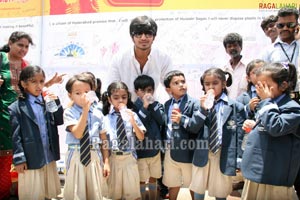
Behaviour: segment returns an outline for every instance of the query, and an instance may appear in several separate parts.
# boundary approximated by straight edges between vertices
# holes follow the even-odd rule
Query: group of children
[[[236,100],[228,98],[226,87],[232,84],[231,74],[218,68],[209,68],[199,79],[205,93],[199,100],[187,95],[187,85],[184,74],[179,70],[169,71],[164,80],[165,89],[171,97],[164,105],[152,98],[155,89],[153,79],[146,75],[141,75],[134,80],[135,91],[138,97],[133,103],[128,88],[123,82],[112,82],[102,96],[103,108],[98,102],[89,99],[86,94],[94,89],[94,80],[86,74],[75,75],[67,81],[66,88],[71,102],[63,112],[62,106],[54,113],[45,110],[42,92],[45,80],[45,75],[42,69],[36,66],[28,66],[21,72],[19,85],[23,95],[9,107],[13,132],[13,143],[14,149],[13,162],[19,174],[19,191],[20,199],[39,199],[56,197],[60,193],[59,184],[55,161],[59,159],[59,144],[57,126],[64,123],[67,132],[66,141],[68,148],[66,159],[66,176],[64,190],[64,199],[103,199],[104,197],[114,199],[136,199],[145,198],[146,183],[148,183],[150,199],[155,199],[157,189],[156,180],[162,176],[160,151],[165,150],[163,182],[169,189],[170,199],[176,199],[181,186],[189,187],[193,198],[197,200],[204,199],[206,190],[217,199],[226,199],[232,190],[232,177],[236,172],[238,159],[242,159],[241,170],[246,180],[242,195],[244,199],[297,199],[293,186],[300,164],[300,106],[289,97],[289,92],[294,89],[296,82],[296,67],[290,64],[275,63],[267,64],[260,60],[255,60],[247,65],[248,91]],[[213,107],[209,108],[206,102],[210,93],[214,95]],[[243,151],[241,147],[245,133],[249,135]],[[82,148],[88,142],[88,155],[84,154]],[[50,96],[60,105],[57,95]],[[86,133],[89,137],[87,141],[83,141]],[[180,108],[175,108],[177,103]]]

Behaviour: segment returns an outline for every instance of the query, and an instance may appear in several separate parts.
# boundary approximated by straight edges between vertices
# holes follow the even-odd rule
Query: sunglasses
[[[150,38],[154,36],[153,32],[151,31],[140,31],[142,32],[138,32],[134,33],[134,36],[138,38],[141,38],[143,34],[144,35],[145,35],[146,38]]]
[[[286,25],[287,27],[288,28],[295,28],[298,24],[295,22],[289,22],[287,23],[277,23],[276,26],[278,29],[283,29]]]

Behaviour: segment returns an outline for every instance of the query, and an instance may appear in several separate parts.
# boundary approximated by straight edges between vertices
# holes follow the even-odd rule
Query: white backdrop
[[[221,67],[227,63],[229,58],[224,49],[222,41],[226,33],[236,32],[242,35],[244,42],[242,54],[249,61],[258,57],[263,48],[271,42],[264,34],[260,27],[261,19],[271,14],[277,14],[274,10],[256,10],[251,9],[235,10],[186,10],[158,11],[114,12],[87,14],[56,15],[37,17],[13,18],[0,18],[0,45],[7,43],[9,35],[14,31],[21,30],[30,33],[34,41],[35,45],[31,47],[26,59],[32,63],[42,66],[49,78],[56,72],[68,74],[62,84],[53,86],[64,106],[69,101],[64,86],[69,77],[79,72],[90,71],[102,80],[103,84],[102,90],[103,92],[108,84],[107,72],[113,56],[133,46],[129,33],[130,20],[139,15],[147,15],[155,19],[158,25],[158,32],[154,42],[154,46],[168,53],[172,59],[175,66],[185,73],[188,84],[188,93],[194,97],[199,98],[202,94],[199,79],[204,70],[213,66]],[[62,152],[65,152],[64,137],[64,128],[61,126],[61,140]]]

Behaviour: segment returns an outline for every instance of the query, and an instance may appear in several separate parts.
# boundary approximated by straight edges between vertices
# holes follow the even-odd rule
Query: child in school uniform
[[[189,187],[192,177],[191,171],[192,169],[192,161],[195,143],[195,139],[201,127],[200,121],[203,116],[200,112],[200,106],[199,101],[193,98],[187,94],[187,86],[184,74],[181,71],[176,70],[168,72],[164,79],[165,90],[173,97],[165,103],[166,123],[167,128],[165,138],[166,148],[164,164],[164,169],[163,182],[169,189],[169,199],[175,200],[177,197],[181,186],[184,187]],[[179,105],[179,110],[174,106],[175,104]]]
[[[64,199],[68,200],[79,199],[96,199],[101,200],[105,194],[106,188],[105,178],[109,176],[110,172],[108,157],[108,150],[104,143],[107,139],[105,134],[100,134],[103,123],[103,115],[100,107],[94,99],[89,99],[87,94],[93,89],[93,83],[90,77],[83,74],[78,74],[70,78],[66,84],[66,88],[68,95],[72,102],[72,106],[65,109],[64,114],[64,121],[67,133],[66,139],[66,143],[68,146],[68,151],[66,157],[66,176],[64,190]]]
[[[248,82],[247,91],[238,96],[236,100],[244,105],[244,109],[246,114],[246,117],[249,119],[253,119],[254,117],[254,110],[259,101],[260,101],[258,97],[257,98],[256,90],[255,86],[257,82],[256,78],[256,74],[255,74],[258,69],[266,64],[265,61],[264,61],[260,59],[255,59],[248,63],[248,64],[246,68],[246,77]]]
[[[56,161],[60,159],[59,142],[59,138],[57,126],[63,124],[63,110],[57,97],[53,94],[49,94],[49,98],[56,99],[55,101],[58,106],[58,110],[52,113],[45,110],[45,105],[44,100],[41,94],[45,83],[45,73],[39,66],[28,66],[21,71],[19,82],[19,87],[22,93],[18,100],[9,106],[10,117],[10,121],[12,129],[13,141],[13,163],[17,172],[19,173],[18,180],[19,199],[38,199],[42,200],[46,198],[54,198],[61,193],[59,176],[58,175],[56,165]]]
[[[140,182],[135,145],[136,140],[143,140],[146,129],[136,114],[130,109],[134,109],[134,105],[131,99],[130,93],[126,84],[122,82],[112,82],[108,87],[106,93],[103,93],[103,114],[105,115],[104,122],[104,129],[101,133],[101,135],[107,134],[109,140],[111,153],[110,158],[111,175],[108,180],[109,190],[109,197],[115,200],[120,199],[132,200],[141,198],[139,183]]]
[[[140,75],[135,79],[134,84],[135,91],[138,97],[134,104],[135,104],[136,108],[136,112],[138,116],[147,130],[145,134],[145,139],[137,143],[137,148],[138,164],[140,179],[140,187],[142,199],[146,199],[146,187],[145,183],[148,182],[149,194],[149,199],[156,199],[157,193],[157,179],[161,177],[161,165],[160,148],[162,147],[161,132],[162,127],[164,124],[164,109],[162,104],[157,101],[155,101],[153,96],[155,85],[154,80],[150,77],[146,75]]]
[[[255,73],[258,69],[266,64],[263,60],[259,59],[255,59],[253,60],[247,64],[246,71],[246,78],[248,83],[247,87],[247,91],[238,96],[236,100],[244,105],[244,111],[247,119],[254,119],[254,110],[256,106],[260,100],[257,96],[256,92],[255,85],[257,82]],[[247,140],[247,135],[248,131],[245,131],[245,135],[240,135],[239,142],[242,144],[238,144],[242,147],[239,150],[237,164],[238,168],[237,170],[237,174],[233,179],[233,190],[237,191],[239,196],[240,194],[239,190],[243,189],[244,181],[244,179],[241,173],[240,168],[245,141]]]
[[[300,106],[293,100],[289,96],[290,91],[293,91],[297,81],[297,74],[295,66],[291,64],[271,63],[259,69],[256,73],[257,82],[256,87],[256,91],[261,100],[257,106],[255,114],[256,121],[246,120],[242,127],[245,129],[249,128],[253,130],[249,134],[242,160],[241,169],[245,179],[245,185],[242,194],[242,199],[257,200],[261,199],[270,200],[298,199],[293,186],[295,179],[300,166],[300,137],[299,133],[300,117]]]
[[[209,196],[213,196],[217,199],[225,199],[232,192],[232,176],[235,176],[236,172],[236,164],[239,145],[238,140],[238,135],[243,135],[242,124],[245,118],[245,115],[243,109],[243,105],[228,97],[226,87],[231,85],[232,81],[231,74],[218,68],[211,68],[206,70],[200,79],[201,84],[205,92],[204,96],[200,98],[201,112],[205,117],[201,123],[203,125],[198,135],[197,139],[198,143],[203,145],[196,148],[193,159],[192,176],[190,188],[194,193],[194,200],[204,200],[205,196],[205,191],[208,190]],[[214,95],[212,108],[209,108],[206,102],[209,95]]]

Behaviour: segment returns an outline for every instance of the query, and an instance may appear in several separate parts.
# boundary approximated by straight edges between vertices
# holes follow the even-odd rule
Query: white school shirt
[[[43,104],[43,100],[41,95],[40,95],[37,97],[32,96],[31,94],[28,94],[28,98],[27,101],[29,101],[31,107],[38,123],[39,128],[40,132],[41,140],[42,141],[45,158],[47,164],[53,161],[54,159],[52,152],[50,150],[49,138],[48,135],[47,122],[44,114],[45,110],[44,106],[41,104]]]
[[[227,88],[229,98],[234,99],[234,100],[244,92],[246,92],[248,83],[246,77],[246,66],[247,64],[243,58],[239,61],[239,62],[235,67],[235,69],[233,69],[229,61],[228,64],[224,66],[223,70],[228,72],[231,73],[232,77],[232,84],[229,88],[228,86]]]
[[[113,61],[109,70],[109,82],[117,81],[121,81],[125,83],[128,87],[132,95],[132,101],[135,101],[137,97],[135,93],[134,84],[134,80],[140,75],[144,74],[149,76],[153,78],[155,83],[155,91],[154,95],[156,100],[162,103],[165,97],[166,99],[166,91],[165,94],[160,93],[161,90],[157,90],[159,86],[164,88],[163,84],[163,80],[166,74],[173,69],[171,60],[169,56],[162,52],[156,49],[152,49],[148,57],[148,60],[145,65],[141,73],[139,62],[135,58],[134,48],[131,49],[115,57]]]
[[[89,131],[90,139],[90,144],[97,148],[98,146],[101,142],[99,135],[100,131],[102,130],[103,122],[103,116],[100,105],[96,103],[93,103],[90,108],[90,110],[88,114],[88,119],[87,123]],[[77,124],[82,112],[82,108],[75,104],[73,106],[64,110],[64,123],[65,127],[67,127],[71,125],[75,125]],[[80,139],[75,138],[73,134],[69,131],[66,129],[67,134],[66,139],[66,144],[71,145],[71,144],[75,144],[79,145],[80,143]]]

